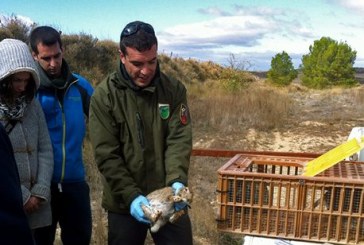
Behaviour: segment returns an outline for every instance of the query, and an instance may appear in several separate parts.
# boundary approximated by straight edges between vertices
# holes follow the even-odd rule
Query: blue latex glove
[[[150,222],[144,215],[144,213],[141,207],[141,204],[143,204],[147,206],[149,206],[149,203],[146,197],[141,195],[140,195],[132,201],[130,208],[130,212],[132,216],[140,222],[148,224],[150,224]]]
[[[182,183],[178,182],[174,182],[172,185],[172,187],[174,190],[174,194],[176,195],[179,191],[181,189],[185,187]],[[175,204],[174,202],[174,207],[176,211],[178,211],[183,209],[188,205],[184,202],[176,202]]]

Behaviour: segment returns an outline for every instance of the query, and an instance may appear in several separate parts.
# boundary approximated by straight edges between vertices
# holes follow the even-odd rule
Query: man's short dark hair
[[[149,24],[144,22],[138,21],[133,21],[126,25],[121,33],[120,38],[120,48],[121,52],[125,55],[127,54],[126,49],[127,47],[134,48],[141,52],[148,50],[154,45],[157,45],[157,39],[155,35],[153,27]]]
[[[60,32],[49,26],[40,26],[38,27],[37,27],[33,30],[32,31],[30,35],[30,44],[32,51],[38,54],[39,50],[38,52],[37,46],[39,43],[43,43],[44,45],[49,46],[53,45],[58,42],[60,46],[61,50],[62,48],[62,44]]]

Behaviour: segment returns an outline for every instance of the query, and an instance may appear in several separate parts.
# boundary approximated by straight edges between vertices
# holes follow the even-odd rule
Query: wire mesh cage
[[[225,232],[230,232],[270,237],[277,237],[295,240],[300,240],[346,244],[364,244],[364,163],[343,161],[314,177],[305,177],[301,175],[303,168],[303,163],[312,159],[297,157],[245,155],[238,154],[218,170],[218,200],[219,205],[218,222],[218,230]]]

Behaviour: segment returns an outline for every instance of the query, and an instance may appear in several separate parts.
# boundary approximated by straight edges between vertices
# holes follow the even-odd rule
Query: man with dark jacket
[[[23,203],[19,177],[17,167],[13,153],[13,148],[6,132],[1,123],[0,124],[0,195],[2,198],[0,202],[0,244],[5,245],[11,245],[16,244],[29,245],[33,245],[33,239],[26,215],[23,209]]]
[[[82,158],[82,148],[86,130],[86,124],[85,119],[88,115],[89,102],[93,89],[89,82],[79,75],[72,73],[63,57],[63,48],[60,33],[50,26],[40,26],[31,31],[30,41],[33,57],[37,62],[40,79],[40,86],[37,95],[45,115],[54,153],[54,168],[51,186],[51,202],[53,222],[51,226],[36,229],[35,235],[36,245],[49,245],[53,243],[58,222],[61,229],[61,239],[64,245],[86,245],[90,244],[92,229],[92,224],[89,189],[85,177],[85,170]]]
[[[144,244],[149,226],[149,222],[144,215],[140,205],[149,205],[146,195],[153,191],[166,186],[172,186],[177,191],[187,185],[189,163],[192,146],[191,122],[186,99],[186,90],[183,84],[178,81],[172,80],[159,70],[157,58],[157,40],[153,27],[149,24],[139,21],[135,21],[126,25],[120,36],[120,65],[116,72],[112,73],[96,88],[90,104],[90,137],[93,145],[96,162],[103,176],[104,184],[103,206],[108,212],[108,238],[109,244]],[[156,244],[180,244],[187,245],[192,244],[191,222],[187,213],[175,223],[169,223],[157,232],[151,234]],[[176,210],[187,207],[184,204],[175,206]]]

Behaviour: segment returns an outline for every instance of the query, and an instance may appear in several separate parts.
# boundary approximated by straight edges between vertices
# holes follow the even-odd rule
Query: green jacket
[[[170,79],[159,71],[149,87],[141,89],[136,88],[132,81],[122,74],[123,69],[120,70],[111,74],[101,83],[97,86],[91,99],[89,129],[96,162],[103,177],[104,190],[102,206],[111,212],[122,213],[128,213],[131,202],[139,195],[146,195],[155,190],[166,186],[170,186],[173,182],[178,181],[187,185],[188,172],[192,143],[191,121],[187,105],[186,90],[182,83]]]

